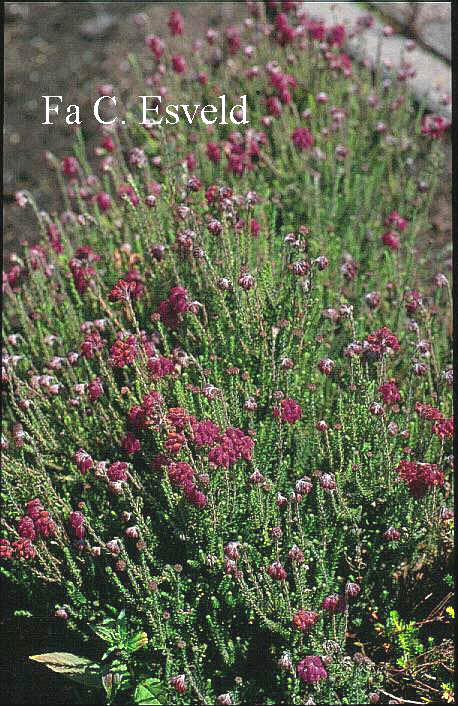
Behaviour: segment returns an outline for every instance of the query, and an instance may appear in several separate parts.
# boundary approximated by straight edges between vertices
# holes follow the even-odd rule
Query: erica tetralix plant
[[[205,30],[197,52],[188,45],[186,22],[177,10],[146,40],[131,80],[132,97],[145,94],[142,74],[159,95],[207,106],[224,91],[233,106],[245,95],[250,120],[194,122],[190,130],[170,129],[157,103],[146,124],[132,107],[124,126],[102,133],[92,164],[77,130],[74,156],[49,160],[65,189],[62,214],[41,213],[28,191],[16,195],[19,208],[31,205],[38,217],[42,241],[13,256],[3,276],[4,314],[2,456],[4,492],[0,557],[3,576],[27,589],[31,614],[61,621],[83,641],[97,636],[109,643],[103,659],[90,667],[91,683],[105,690],[109,703],[234,704],[368,703],[384,676],[370,659],[352,659],[353,643],[373,633],[372,612],[387,613],[397,605],[399,568],[443,557],[450,548],[453,434],[449,280],[432,272],[411,254],[424,234],[440,166],[443,121],[433,116],[414,117],[404,82],[356,66],[345,52],[346,29],[313,21],[298,3],[270,3],[251,3],[244,26]],[[353,29],[359,36],[368,25],[367,18]]]

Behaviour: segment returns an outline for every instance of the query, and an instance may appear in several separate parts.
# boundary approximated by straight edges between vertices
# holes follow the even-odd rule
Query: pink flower
[[[40,514],[40,517],[35,520],[35,528],[38,534],[45,538],[52,537],[56,535],[57,529],[56,525],[49,515],[49,512],[42,510]]]
[[[78,162],[76,158],[72,156],[68,156],[63,159],[62,165],[62,169],[66,177],[73,177],[78,174],[79,166]]]
[[[179,674],[181,675],[174,676],[170,681],[171,686],[179,693],[183,693],[186,691],[187,687],[184,674]]]
[[[93,465],[93,460],[91,456],[87,452],[80,448],[75,452],[74,456],[74,460],[76,465],[80,472],[84,475]]]
[[[228,27],[225,32],[225,36],[228,46],[230,54],[235,55],[239,51],[241,44],[241,39],[239,30],[235,27]]]
[[[30,539],[25,539],[21,538],[14,541],[11,546],[13,548],[14,552],[19,558],[23,558],[27,560],[34,558],[36,555],[36,550],[32,543]]]
[[[275,580],[282,581],[287,578],[287,573],[282,565],[279,561],[275,561],[268,567],[267,572],[271,578]]]
[[[122,199],[124,197],[128,198],[132,206],[137,206],[139,202],[139,198],[132,186],[129,184],[122,184],[119,188],[117,194],[118,198]]]
[[[296,628],[303,632],[310,632],[313,627],[317,621],[319,616],[316,612],[313,611],[299,610],[294,616],[292,620],[292,625]]]
[[[335,46],[340,47],[344,44],[346,36],[346,31],[344,25],[335,25],[328,30],[327,35],[327,39],[330,46]]]
[[[140,441],[130,432],[128,432],[121,442],[121,447],[127,454],[132,455],[140,451],[141,447]]]
[[[88,335],[81,345],[81,352],[84,357],[89,360],[94,358],[95,354],[103,349],[104,342],[100,335],[97,331],[95,331]]]
[[[335,366],[335,362],[331,359],[327,358],[320,360],[318,364],[318,369],[324,374],[328,376],[331,375],[332,372]]]
[[[305,150],[311,147],[314,143],[314,139],[311,133],[308,129],[304,127],[305,128],[298,128],[293,132],[291,137],[294,144],[299,150]]]
[[[68,522],[73,533],[77,539],[83,539],[86,532],[84,524],[85,522],[85,518],[83,514],[79,511],[74,511],[69,514]]]
[[[437,465],[433,464],[416,462],[416,461],[411,462],[404,460],[399,465],[396,470],[403,481],[407,484],[410,495],[415,498],[419,499],[425,496],[430,489],[437,486],[443,486],[445,479],[444,475]]]
[[[165,50],[165,46],[161,39],[153,35],[149,35],[145,41],[146,44],[150,49],[154,55],[157,61],[159,61],[163,54]]]
[[[96,378],[88,384],[88,395],[91,402],[94,402],[101,397],[104,391],[102,382],[100,378]]]
[[[209,142],[206,149],[209,160],[215,163],[219,162],[221,158],[221,147],[217,143],[213,142]]]
[[[400,345],[396,336],[386,327],[382,327],[368,336],[363,343],[363,350],[365,353],[375,357],[381,354],[387,353],[390,351],[396,351],[400,349]]]
[[[432,431],[442,439],[447,437],[452,438],[454,433],[454,420],[453,416],[449,418],[444,418],[436,422],[433,427]]]
[[[147,366],[148,370],[150,370],[153,379],[159,379],[174,372],[174,361],[162,356],[155,356],[148,359]]]
[[[183,57],[179,55],[174,55],[172,58],[172,67],[175,72],[179,74],[181,74],[185,72],[187,68],[186,63]]]
[[[250,290],[253,286],[254,282],[254,278],[251,274],[247,272],[243,272],[240,276],[238,282],[241,287],[246,291]]]
[[[426,135],[432,139],[436,139],[442,136],[442,134],[451,126],[451,122],[444,117],[440,115],[427,115],[423,120],[421,127],[422,134]]]
[[[117,367],[122,368],[131,364],[135,359],[138,352],[136,340],[135,336],[131,335],[124,339],[117,339],[110,349],[110,361],[113,367]]]
[[[378,391],[384,400],[385,404],[392,405],[400,402],[401,398],[400,392],[396,386],[395,381],[391,380],[386,382],[379,386]]]
[[[394,231],[386,231],[382,236],[382,241],[384,245],[393,251],[398,251],[400,244],[400,239],[398,234]]]
[[[410,289],[412,290],[407,290],[404,294],[404,305],[407,313],[411,315],[415,313],[422,304],[422,297],[421,293],[414,289]]]
[[[127,468],[127,463],[120,461],[116,461],[108,467],[107,472],[107,476],[109,480],[114,482],[121,481],[128,481]]]
[[[110,208],[112,204],[111,198],[106,192],[102,192],[97,195],[96,200],[97,204],[101,211],[106,211]]]
[[[390,212],[385,220],[385,225],[389,226],[391,225],[401,232],[403,232],[408,226],[409,222],[405,219],[401,217],[397,211],[394,210]]]
[[[359,585],[353,582],[348,581],[346,584],[345,588],[345,592],[347,596],[351,598],[355,598],[360,592],[360,590],[361,590]]]
[[[384,533],[383,537],[387,540],[390,541],[397,541],[399,540],[401,535],[399,531],[395,528],[393,527],[389,527]]]
[[[35,525],[34,520],[29,516],[25,514],[20,520],[18,524],[18,532],[21,537],[25,539],[34,540],[36,536]]]
[[[281,102],[277,96],[272,96],[266,99],[266,103],[268,114],[278,118],[282,112],[282,106]]]
[[[320,658],[316,656],[307,656],[297,664],[296,671],[298,678],[305,683],[310,684],[314,684],[322,680],[327,679],[328,675]]]
[[[344,597],[337,594],[331,594],[323,599],[322,605],[322,609],[332,614],[344,612],[346,608],[346,605]]]
[[[183,33],[184,27],[184,21],[183,17],[180,12],[176,10],[172,10],[170,14],[168,22],[168,26],[172,35],[175,36]]]
[[[290,398],[286,398],[280,401],[280,409],[276,408],[274,409],[273,413],[275,417],[279,418],[281,422],[286,422],[293,425],[301,418],[302,414],[302,410],[299,404],[294,400]]]

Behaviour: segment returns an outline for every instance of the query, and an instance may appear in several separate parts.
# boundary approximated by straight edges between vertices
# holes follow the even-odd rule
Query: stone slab
[[[405,54],[406,37],[397,34],[392,37],[382,38],[380,58],[389,61],[395,66],[399,66],[403,54],[411,63],[416,72],[416,76],[407,80],[408,84],[415,98],[420,102],[424,102],[428,110],[441,114],[451,120],[452,115],[451,102],[446,102],[451,97],[452,85],[451,67],[447,61],[418,46],[414,51]],[[363,9],[353,2],[302,2],[302,8],[314,18],[320,18],[327,24],[343,23],[349,29],[356,26],[356,21],[363,13]],[[346,49],[351,56],[361,61],[367,59],[375,61],[379,45],[383,25],[378,19],[374,18],[374,25],[369,29],[365,30],[363,36],[348,40]],[[417,3],[429,5],[434,3]],[[440,3],[446,5],[451,3]]]
[[[368,3],[388,17],[394,20],[441,56],[451,62],[451,2],[373,2]]]

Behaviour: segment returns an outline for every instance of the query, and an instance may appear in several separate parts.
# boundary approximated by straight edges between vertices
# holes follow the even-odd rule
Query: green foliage
[[[142,128],[129,95],[126,126],[113,134],[116,147],[95,173],[87,162],[82,132],[77,130],[75,150],[80,168],[65,194],[73,210],[62,219],[41,215],[31,195],[25,197],[36,213],[44,237],[38,249],[24,247],[19,275],[9,273],[5,284],[3,430],[4,532],[1,573],[35,598],[24,610],[57,616],[86,643],[104,642],[100,665],[75,656],[37,655],[49,668],[103,689],[108,703],[168,704],[225,703],[364,703],[383,679],[374,661],[355,652],[349,636],[366,629],[379,600],[390,617],[384,629],[396,645],[398,666],[410,668],[424,648],[415,622],[398,616],[399,571],[418,562],[437,561],[450,549],[451,439],[448,426],[452,410],[449,282],[427,291],[431,271],[413,259],[412,251],[426,231],[442,157],[441,145],[421,133],[421,120],[401,83],[382,84],[363,67],[345,78],[315,42],[285,50],[255,22],[252,38],[259,64],[275,61],[298,82],[278,118],[261,122],[273,89],[267,71],[250,80],[241,54],[215,67],[205,85],[169,78],[170,103],[189,87],[189,102],[211,101],[223,82],[229,100],[247,94],[252,125],[236,136],[224,125],[192,125],[194,131]],[[210,137],[229,153],[239,144],[247,161],[241,173],[206,158]],[[299,676],[302,659],[319,656],[326,676],[317,682]],[[142,74],[152,69],[149,55],[135,61],[130,96],[143,95]],[[391,219],[401,219],[399,251],[391,251],[381,241]],[[398,473],[402,461],[434,479],[419,488]],[[305,123],[314,138],[314,149],[301,151],[290,138]],[[339,119],[316,99],[326,76],[329,106],[345,108]],[[300,627],[301,610],[316,613],[311,629]],[[324,598],[341,596],[336,614],[322,606]],[[385,399],[382,384],[395,385],[396,400]],[[422,405],[434,405],[434,420],[421,415]],[[376,129],[379,122],[389,125],[390,141]],[[428,190],[417,187],[421,163]],[[409,298],[420,287],[421,297],[414,307]],[[111,197],[108,209],[99,198],[103,191]],[[194,179],[189,153],[196,159]],[[343,61],[337,48],[330,57]],[[61,164],[53,164],[62,182]]]

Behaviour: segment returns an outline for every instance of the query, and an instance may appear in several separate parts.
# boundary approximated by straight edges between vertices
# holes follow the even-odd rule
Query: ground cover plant
[[[386,77],[387,67],[354,65],[344,49],[348,28],[314,23],[295,2],[271,3],[247,3],[247,21],[220,34],[211,28],[190,48],[181,14],[173,9],[163,27],[146,36],[144,53],[132,58],[132,86],[118,99],[125,109],[126,125],[103,130],[94,168],[85,150],[83,130],[75,129],[75,155],[48,158],[65,203],[61,214],[42,213],[29,192],[17,194],[18,205],[34,209],[43,238],[38,245],[26,246],[3,276],[4,308],[1,571],[6,581],[26,590],[23,617],[45,611],[71,631],[74,650],[31,655],[34,660],[104,695],[108,703],[169,704],[376,703],[387,696],[387,673],[363,645],[370,630],[392,649],[394,668],[415,678],[429,668],[428,649],[445,687],[451,651],[441,635],[422,635],[423,617],[398,615],[399,573],[411,566],[439,569],[446,584],[452,532],[452,414],[451,283],[445,273],[422,271],[414,257],[414,244],[427,225],[442,162],[441,138],[449,123],[414,106],[404,85],[410,68],[407,58]],[[139,94],[163,95],[164,103],[215,104],[223,92],[231,106],[246,95],[249,125],[140,125]],[[450,595],[433,617],[451,626]],[[370,20],[365,15],[353,31],[363,34]]]

